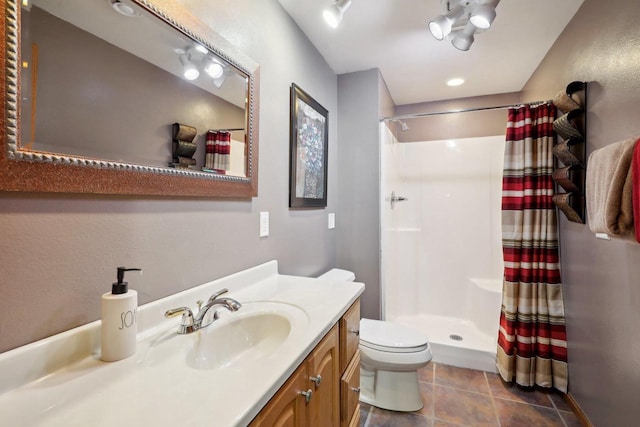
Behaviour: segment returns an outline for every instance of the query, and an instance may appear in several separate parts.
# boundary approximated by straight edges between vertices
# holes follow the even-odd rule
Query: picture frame
[[[290,91],[290,169],[289,208],[325,208],[327,204],[328,158],[328,110],[321,105],[307,93],[293,82]]]

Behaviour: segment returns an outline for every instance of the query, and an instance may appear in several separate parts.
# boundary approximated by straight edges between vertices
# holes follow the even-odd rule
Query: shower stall
[[[431,344],[434,362],[495,372],[495,360],[500,310],[503,268],[501,241],[501,188],[505,135],[477,138],[399,143],[385,123],[381,121],[381,208],[382,310],[384,319],[407,325],[427,335]]]

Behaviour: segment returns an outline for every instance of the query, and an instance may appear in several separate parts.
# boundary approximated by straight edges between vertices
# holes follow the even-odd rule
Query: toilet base
[[[423,404],[419,387],[417,371],[402,372],[379,370],[372,370],[365,366],[361,365],[360,376],[360,401],[364,403],[384,409],[396,411],[416,411],[422,408]]]

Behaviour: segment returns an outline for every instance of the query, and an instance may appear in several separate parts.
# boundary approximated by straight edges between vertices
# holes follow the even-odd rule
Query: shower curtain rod
[[[518,104],[514,104],[498,106],[488,107],[482,107],[474,108],[443,111],[437,112],[419,113],[395,116],[381,118],[380,121],[384,121],[401,120],[448,114],[471,112],[480,111],[495,110],[512,108],[519,107],[525,105],[525,103],[520,103]],[[533,105],[537,105],[546,103],[552,100],[545,100],[543,101],[538,101],[527,103]]]

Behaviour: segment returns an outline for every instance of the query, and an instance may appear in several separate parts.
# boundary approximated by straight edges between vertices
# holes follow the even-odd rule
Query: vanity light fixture
[[[183,71],[183,75],[186,80],[193,80],[197,79],[200,73],[197,68],[190,60],[187,54],[181,54],[179,58]]]
[[[344,14],[351,4],[351,0],[335,0],[335,3],[327,8],[323,12],[323,16],[328,25],[333,28],[337,28],[343,18]]]
[[[433,36],[440,42],[450,35],[453,46],[462,51],[467,51],[473,43],[475,39],[474,35],[479,32],[489,29],[496,17],[496,7],[500,0],[441,0],[442,9],[444,13],[439,15],[428,23],[428,27]]]

